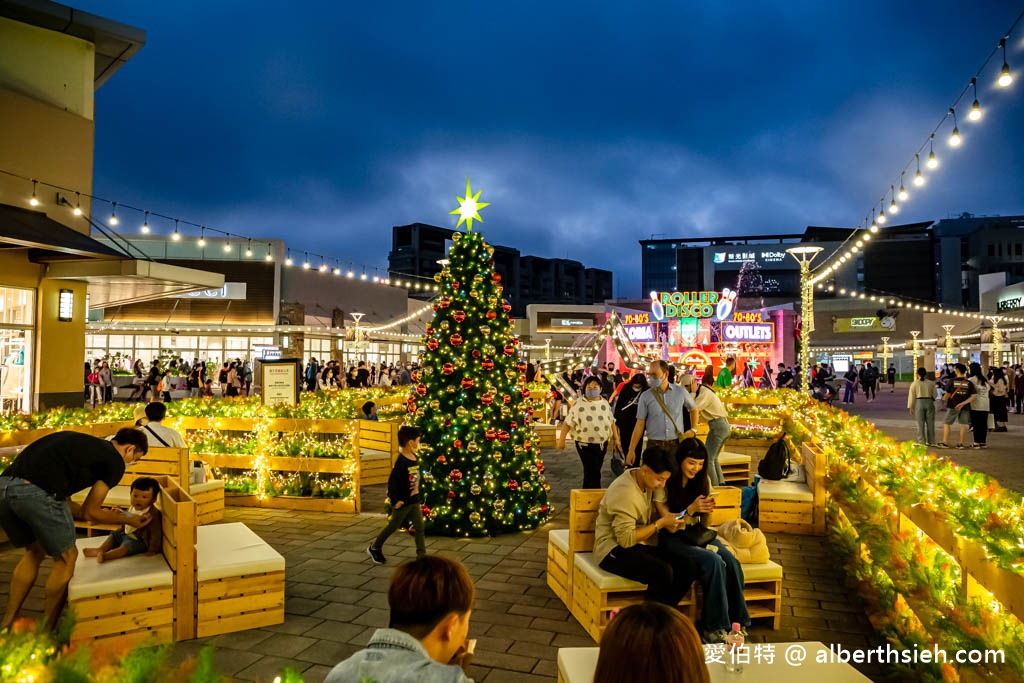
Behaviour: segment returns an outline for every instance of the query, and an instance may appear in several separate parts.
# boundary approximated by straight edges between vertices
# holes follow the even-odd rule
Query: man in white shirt
[[[149,423],[141,427],[141,431],[145,434],[151,448],[160,447],[187,448],[187,444],[178,432],[161,424],[162,419],[166,416],[166,405],[161,402],[151,402],[144,408]]]

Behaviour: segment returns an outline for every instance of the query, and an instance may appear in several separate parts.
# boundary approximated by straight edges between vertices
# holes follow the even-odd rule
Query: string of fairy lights
[[[978,84],[995,58],[1002,56],[1002,65],[994,79],[997,88],[1006,90],[1014,83],[1014,77],[1008,63],[1007,42],[1024,16],[1023,10],[1012,23],[942,116],[939,121],[913,155],[883,191],[880,200],[871,209],[870,217],[866,216],[837,249],[830,254],[812,273],[811,284],[815,285],[826,279],[849,262],[857,258],[858,253],[866,249],[872,238],[891,217],[899,213],[901,205],[910,200],[910,192],[906,189],[908,175],[912,188],[922,189],[928,181],[922,170],[921,158],[927,150],[924,166],[927,171],[936,171],[940,164],[935,148],[936,135],[952,124],[947,140],[948,147],[952,150],[962,148],[964,137],[959,128],[958,109],[961,113],[967,108],[966,120],[971,124],[979,124],[985,116],[978,96]],[[965,103],[973,98],[968,109]]]
[[[19,179],[31,185],[31,192],[26,199],[28,206],[37,209],[44,206],[44,193],[55,192],[57,204],[68,209],[74,216],[89,221],[94,220],[92,209],[94,202],[110,205],[110,214],[105,221],[105,228],[114,229],[126,223],[126,212],[141,216],[138,232],[142,236],[155,234],[155,226],[151,221],[156,218],[167,223],[168,235],[172,242],[182,242],[193,238],[198,249],[215,248],[218,244],[225,255],[237,254],[241,258],[273,262],[275,258],[273,241],[247,236],[151,210],[144,209],[26,176],[0,168],[0,174]],[[424,292],[439,291],[430,277],[403,274],[392,279],[391,273],[379,274],[381,269],[358,264],[351,260],[312,251],[287,248],[284,263],[288,267],[295,267],[354,280]],[[131,243],[135,236],[122,232],[114,232],[118,237]],[[198,235],[184,235],[182,228],[198,231]]]
[[[851,289],[840,288],[837,293],[841,296],[847,296],[853,299],[875,302],[885,305],[928,313],[940,313],[951,316],[980,321],[997,319],[1001,322],[1016,323],[1024,323],[1024,317],[1013,316],[993,313],[981,313],[964,310],[948,308],[933,302],[923,302],[910,300],[893,295],[879,292],[860,291]],[[834,287],[824,287],[819,284],[819,288],[834,292]]]

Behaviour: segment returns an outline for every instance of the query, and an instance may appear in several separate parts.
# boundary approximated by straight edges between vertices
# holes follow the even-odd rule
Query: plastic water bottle
[[[726,641],[728,659],[725,667],[727,672],[739,673],[743,671],[743,666],[737,662],[736,658],[745,641],[741,628],[739,623],[733,622],[731,632],[726,636],[725,643]]]

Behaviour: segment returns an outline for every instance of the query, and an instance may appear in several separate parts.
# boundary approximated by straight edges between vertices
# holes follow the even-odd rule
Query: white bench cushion
[[[168,587],[173,586],[173,573],[162,555],[149,556],[141,554],[105,562],[100,565],[95,558],[85,557],[83,550],[90,547],[100,547],[107,537],[78,538],[76,544],[79,553],[76,562],[74,574],[68,586],[68,599],[72,601],[92,597],[149,588]]]
[[[719,464],[722,465],[751,464],[751,456],[723,451],[719,455]]]
[[[359,456],[360,460],[390,460],[390,453],[380,450],[360,447],[359,452]]]
[[[131,488],[130,485],[120,485],[109,490],[102,505],[127,508],[131,506],[130,497]],[[84,503],[89,492],[89,488],[71,495],[71,501],[81,504]]]
[[[549,543],[553,545],[565,553],[568,553],[569,547],[569,529],[561,529],[559,530],[553,530],[549,532]]]
[[[761,480],[758,486],[758,494],[759,500],[763,501],[767,499],[776,500],[800,502],[813,502],[813,495],[807,484],[785,481],[771,481]]]
[[[593,553],[575,553],[574,558],[574,564],[580,568],[601,590],[646,590],[646,585],[611,573],[601,569],[595,560]]]
[[[557,667],[560,679],[566,683],[593,683],[599,651],[598,647],[591,648],[559,648],[557,656]]]
[[[223,480],[214,480],[200,484],[191,484],[189,491],[190,494],[198,494],[224,488],[224,484]]]
[[[741,564],[745,581],[749,582],[758,581],[765,581],[783,578],[783,570],[782,566],[776,563],[770,561],[765,563],[751,564]]]
[[[236,576],[285,570],[285,559],[243,523],[205,525],[197,527],[197,580],[201,582]]]

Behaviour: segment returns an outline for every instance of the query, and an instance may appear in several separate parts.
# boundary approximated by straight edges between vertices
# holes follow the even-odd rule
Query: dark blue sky
[[[567,257],[614,270],[617,296],[640,296],[638,240],[662,233],[670,237],[801,232],[806,225],[855,225],[869,211],[1021,8],[1020,2],[841,2],[659,1],[639,3],[519,0],[512,2],[208,2],[150,3],[82,0],[75,7],[146,29],[148,43],[97,95],[96,194],[246,235],[284,237],[291,247],[326,253],[369,265],[386,266],[391,226],[417,221],[455,226],[450,211],[469,174],[493,206],[483,211],[487,239],[534,255]],[[954,153],[940,140],[941,168],[904,208],[901,223],[962,213],[1024,214],[1024,29],[1012,38],[1009,57],[1018,79],[1010,90],[996,89],[991,68],[978,87],[986,118],[972,125],[960,111],[964,146]]]

